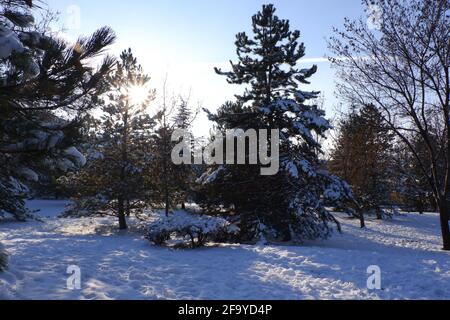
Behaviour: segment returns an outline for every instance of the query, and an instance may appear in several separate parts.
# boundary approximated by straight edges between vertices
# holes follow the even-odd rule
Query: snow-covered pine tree
[[[154,124],[153,120],[147,111],[150,103],[154,98],[154,90],[147,87],[150,79],[145,73],[133,55],[130,48],[122,52],[114,70],[108,77],[110,87],[102,109],[102,114],[98,126],[98,130],[88,153],[88,163],[81,171],[69,176],[67,183],[77,191],[74,197],[74,205],[68,210],[67,214],[84,215],[98,214],[113,215],[119,218],[119,229],[127,229],[126,217],[133,211],[139,212],[146,200],[148,190],[144,183],[143,171],[149,158],[148,141],[150,139]]]
[[[381,219],[388,213],[381,207],[389,203],[391,194],[393,190],[393,133],[387,128],[379,111],[372,105],[366,105],[359,109],[353,108],[350,113],[340,120],[337,138],[333,147],[329,164],[330,171],[349,183],[352,188],[355,197],[364,213],[376,213],[377,219]]]
[[[18,219],[24,219],[27,214],[23,199],[28,193],[27,181],[35,182],[44,177],[49,170],[57,169],[63,171],[77,168],[84,164],[84,158],[74,146],[70,132],[76,131],[76,123],[82,113],[96,105],[98,96],[105,90],[104,79],[114,62],[108,56],[97,70],[90,67],[92,58],[96,57],[115,40],[115,36],[109,28],[102,28],[87,38],[80,38],[75,45],[71,45],[39,28],[34,22],[33,12],[35,0],[0,0],[0,215],[12,215]]]
[[[224,133],[226,129],[280,129],[280,172],[273,176],[261,176],[259,165],[228,165],[212,166],[199,180],[199,191],[204,195],[203,206],[223,212],[225,208],[229,214],[238,218],[240,224],[242,240],[254,240],[261,231],[272,238],[286,241],[290,240],[301,241],[320,237],[325,238],[330,235],[334,223],[339,224],[333,216],[325,207],[325,202],[335,202],[352,196],[348,185],[326,171],[323,162],[318,156],[321,152],[321,147],[317,140],[317,136],[323,136],[331,126],[317,106],[308,102],[318,97],[319,92],[306,92],[299,89],[301,84],[309,84],[308,80],[317,70],[316,66],[306,69],[297,69],[297,62],[305,55],[305,46],[299,42],[300,31],[290,31],[289,21],[280,19],[275,15],[274,5],[264,5],[261,11],[253,17],[253,38],[244,33],[238,33],[236,42],[238,63],[231,63],[232,70],[228,72],[216,69],[217,74],[226,76],[229,83],[242,85],[246,88],[243,95],[238,95],[235,102],[229,102],[222,106],[216,114],[209,113],[209,119],[216,123],[217,129]]]

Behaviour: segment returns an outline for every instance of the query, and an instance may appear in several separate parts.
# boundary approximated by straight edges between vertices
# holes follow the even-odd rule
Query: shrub
[[[197,214],[192,214],[182,211],[178,211],[166,217],[162,214],[148,226],[145,235],[147,239],[156,245],[162,246],[171,244],[177,247],[183,247],[198,248],[204,246],[208,242],[229,242],[236,238],[239,228],[220,217],[214,217]]]

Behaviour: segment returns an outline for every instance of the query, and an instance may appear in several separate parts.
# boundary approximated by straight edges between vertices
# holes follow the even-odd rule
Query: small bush
[[[196,214],[192,214],[182,211],[177,211],[167,217],[163,215],[160,216],[148,226],[145,235],[147,239],[156,245],[163,246],[168,245],[172,245],[176,247],[189,248],[198,248],[204,246],[209,242],[225,242],[232,241],[239,232],[239,228],[220,217],[213,217]]]

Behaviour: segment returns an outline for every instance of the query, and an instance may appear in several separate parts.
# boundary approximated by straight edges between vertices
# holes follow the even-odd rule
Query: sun
[[[135,105],[139,105],[143,104],[147,101],[149,100],[150,94],[148,88],[145,86],[134,86],[128,89],[128,91],[131,104]]]

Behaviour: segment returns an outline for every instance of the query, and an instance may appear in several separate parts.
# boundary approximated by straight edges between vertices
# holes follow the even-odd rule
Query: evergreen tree
[[[146,112],[148,106],[154,95],[154,90],[146,88],[150,78],[146,75],[129,48],[129,50],[122,53],[115,69],[108,78],[110,87],[105,104],[102,108],[103,115],[99,121],[99,129],[90,148],[88,163],[81,171],[71,176],[69,182],[77,191],[75,198],[75,205],[68,213],[83,214],[111,214],[118,217],[120,229],[127,229],[126,216],[130,215],[133,210],[142,208],[151,189],[146,188],[143,173],[147,165],[149,152],[148,141],[151,137],[154,124],[152,117]]]
[[[210,209],[225,211],[239,220],[242,240],[253,240],[262,232],[267,236],[280,240],[303,240],[329,236],[332,229],[329,223],[339,223],[325,207],[326,202],[335,202],[352,195],[347,185],[335,177],[328,174],[318,156],[321,152],[321,147],[312,132],[322,137],[331,126],[317,106],[308,102],[318,97],[319,92],[306,92],[299,89],[301,84],[309,84],[308,80],[317,70],[317,66],[307,69],[297,69],[297,62],[305,55],[305,46],[299,42],[300,31],[290,31],[289,21],[279,19],[275,14],[274,5],[264,5],[261,11],[253,17],[253,37],[249,37],[246,33],[238,33],[236,42],[238,63],[231,63],[232,71],[226,72],[216,69],[217,74],[226,76],[229,83],[245,85],[246,89],[243,95],[236,96],[236,101],[224,104],[216,114],[209,113],[209,119],[216,123],[217,129],[223,133],[228,129],[279,129],[281,170],[274,176],[263,176],[260,172],[261,165],[225,165],[212,166],[199,180],[199,191],[205,195],[202,205]],[[247,148],[246,160],[248,164],[249,153]]]
[[[340,121],[338,137],[331,153],[331,160],[329,164],[330,170],[351,185],[356,199],[361,206],[364,212],[375,212],[378,219],[382,219],[384,211],[381,206],[388,203],[391,194],[393,190],[392,181],[393,172],[392,169],[392,152],[393,136],[390,130],[386,126],[378,110],[372,105],[368,105],[358,110],[353,109],[351,113]]]
[[[175,175],[175,167],[171,159],[171,152],[174,145],[172,141],[172,135],[174,128],[170,118],[176,107],[176,101],[172,98],[170,103],[167,98],[167,88],[165,83],[163,90],[163,104],[155,117],[156,125],[156,129],[152,137],[151,146],[152,161],[148,167],[147,178],[152,185],[154,191],[152,199],[155,206],[164,208],[167,217],[171,209],[175,207],[178,202],[176,198],[177,192],[177,187]]]
[[[192,125],[196,118],[198,113],[193,111],[190,105],[190,98],[185,98],[180,96],[178,100],[175,114],[172,120],[174,127],[180,129],[185,129],[191,131]]]
[[[401,141],[398,141],[395,147],[395,179],[396,183],[395,188],[396,193],[400,196],[399,200],[411,210],[422,213],[426,210],[437,211],[437,205],[433,197],[433,192],[428,182],[429,177],[432,175],[431,168],[432,165],[427,154],[427,146],[420,135],[416,133],[412,133],[413,137],[410,139],[414,147],[417,151],[415,155],[411,152],[410,148]],[[437,172],[442,180],[445,171],[443,158],[438,164]],[[439,148],[439,140],[436,135],[430,134],[432,138],[432,144],[435,149]],[[431,169],[425,175],[417,158],[420,158],[421,163]],[[429,128],[431,133],[434,128]]]
[[[192,151],[195,147],[194,143],[195,141],[192,131],[192,125],[197,116],[198,112],[193,112],[189,104],[189,98],[187,99],[180,97],[177,110],[173,120],[174,130],[185,130],[190,137],[190,141],[186,143],[190,143],[191,151],[190,157],[193,158],[194,155]],[[183,164],[175,166],[175,174],[180,194],[181,205],[182,209],[185,209],[185,205],[193,193],[192,188],[196,175],[194,165],[190,164]],[[183,158],[183,150],[179,155]]]
[[[170,211],[180,205],[184,209],[189,197],[191,193],[191,187],[195,177],[192,164],[175,164],[172,160],[172,153],[178,141],[172,141],[172,137],[175,130],[182,130],[190,135],[190,143],[192,144],[194,140],[190,130],[196,115],[189,106],[189,100],[182,97],[176,98],[168,98],[166,85],[164,85],[163,94],[163,102],[161,107],[155,118],[157,124],[155,132],[152,139],[152,156],[153,160],[148,169],[147,179],[150,179],[154,192],[153,198],[155,206],[165,208],[166,215],[169,215]],[[183,156],[182,152],[179,156]]]
[[[84,158],[73,145],[79,119],[86,110],[95,107],[98,95],[105,91],[105,77],[114,61],[108,56],[97,70],[90,67],[92,60],[114,41],[115,37],[110,28],[103,28],[94,33],[90,38],[79,38],[77,44],[73,46],[39,28],[34,22],[32,11],[35,7],[33,0],[0,0],[0,215],[12,215],[19,219],[23,219],[28,215],[23,200],[29,193],[28,182],[36,182],[46,177],[48,172],[56,170],[65,171],[77,168],[84,163]]]

